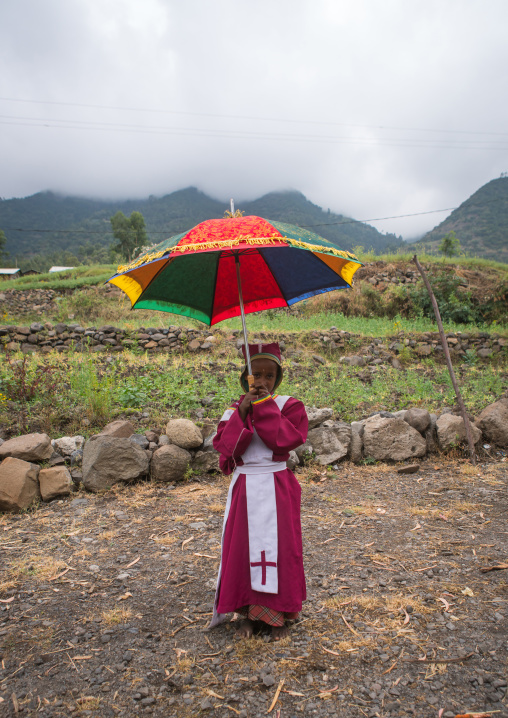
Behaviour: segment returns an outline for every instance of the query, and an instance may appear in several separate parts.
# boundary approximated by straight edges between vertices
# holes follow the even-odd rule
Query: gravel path
[[[208,632],[228,480],[208,478],[172,488],[149,483],[118,489],[100,497],[81,493],[19,516],[0,515],[0,716],[52,716],[209,716],[252,718],[269,714],[283,718],[295,716],[452,716],[470,711],[486,711],[499,718],[508,715],[506,702],[508,644],[507,535],[506,523],[508,463],[500,454],[497,460],[475,468],[460,460],[423,461],[414,475],[398,474],[397,467],[341,465],[339,471],[306,468],[298,475],[303,487],[304,552],[309,597],[289,639],[272,644],[264,634],[249,640],[236,638],[231,622]]]

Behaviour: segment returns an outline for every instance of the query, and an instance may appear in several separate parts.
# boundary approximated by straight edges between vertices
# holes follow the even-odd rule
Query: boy
[[[249,345],[254,384],[250,389],[247,383],[247,366],[239,379],[246,393],[225,412],[219,424],[213,447],[220,453],[221,470],[227,475],[233,474],[227,501],[223,528],[222,553],[213,617],[210,627],[217,625],[229,611],[245,616],[237,632],[240,637],[252,637],[255,621],[271,625],[272,639],[277,640],[287,635],[286,619],[296,619],[306,597],[300,518],[301,486],[286,465],[289,452],[305,442],[308,428],[308,420],[303,403],[289,396],[279,396],[275,391],[283,379],[280,350],[277,343]]]

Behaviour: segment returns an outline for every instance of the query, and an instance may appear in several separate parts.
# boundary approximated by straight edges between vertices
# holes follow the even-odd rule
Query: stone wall
[[[204,432],[189,419],[170,419],[163,433],[152,429],[138,435],[133,424],[126,420],[117,420],[104,427],[100,434],[90,437],[86,442],[84,436],[62,437],[51,440],[47,434],[28,434],[0,442],[0,511],[12,512],[26,510],[38,496],[47,501],[68,494],[82,483],[85,489],[94,492],[104,491],[119,483],[123,484],[150,477],[153,481],[173,485],[192,476],[220,472],[219,457],[213,446],[214,430]],[[349,460],[356,464],[366,461],[403,462],[398,470],[404,473],[417,472],[420,467],[419,460],[428,455],[453,449],[465,449],[466,435],[463,418],[448,411],[438,416],[418,407],[394,413],[381,412],[351,424],[332,420],[332,408],[306,407],[309,424],[307,442],[290,452],[287,464],[292,470],[301,463],[315,462],[319,465],[337,468],[340,461]],[[488,452],[498,447],[503,455],[508,447],[508,398],[502,398],[484,409],[471,427],[474,442],[479,449],[482,441],[486,441],[481,450]]]
[[[53,290],[47,289],[23,290],[9,290],[3,285],[0,292],[0,301],[1,313],[16,316],[31,315],[36,314],[40,316],[53,314],[57,310],[56,300],[58,293]]]
[[[84,327],[75,323],[36,323],[27,326],[9,325],[0,326],[0,345],[12,352],[20,350],[24,353],[74,350],[100,352],[116,352],[125,349],[135,349],[152,352],[170,352],[187,350],[191,352],[211,350],[214,346],[218,335],[224,336],[223,330],[206,328],[200,329],[186,329],[175,326],[163,329],[142,327],[134,331],[130,331],[109,325],[98,327]],[[315,331],[299,334],[299,339],[332,353],[353,354],[359,350],[358,365],[379,364],[391,361],[406,348],[413,350],[420,357],[442,355],[443,351],[438,333],[427,333],[409,338],[403,333],[389,339],[365,338],[331,327],[328,332]],[[508,349],[508,340],[496,334],[480,333],[476,335],[457,332],[446,335],[451,354],[459,357],[465,355],[468,350],[472,350],[481,358],[486,359]],[[226,335],[240,346],[243,342],[237,330]],[[288,343],[288,357],[291,352],[291,336],[282,338]],[[264,334],[256,334],[262,338]]]

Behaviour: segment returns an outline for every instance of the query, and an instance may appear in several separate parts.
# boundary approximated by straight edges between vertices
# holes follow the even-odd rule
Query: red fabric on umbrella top
[[[248,241],[246,246],[250,246],[254,243],[276,246],[284,245],[281,233],[267,221],[262,218],[253,216],[237,217],[223,219],[213,219],[199,224],[184,235],[175,247],[173,251],[183,254],[180,248],[185,247],[190,252],[195,251],[193,247],[206,245],[206,249],[211,251],[231,246],[237,249],[242,247],[242,236]]]

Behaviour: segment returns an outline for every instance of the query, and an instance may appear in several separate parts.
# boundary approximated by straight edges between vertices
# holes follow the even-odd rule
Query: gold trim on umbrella
[[[356,256],[349,252],[321,245],[316,245],[303,241],[277,235],[273,235],[269,237],[260,237],[240,236],[234,239],[220,240],[209,242],[203,242],[177,245],[163,250],[145,255],[127,265],[120,265],[117,269],[118,273],[126,272],[134,269],[146,263],[151,262],[164,256],[177,253],[208,251],[227,249],[232,249],[240,245],[245,244],[254,246],[259,245],[273,245],[274,242],[280,243],[287,242],[290,246],[307,250],[317,253],[327,254],[346,259],[350,259],[360,263]]]

